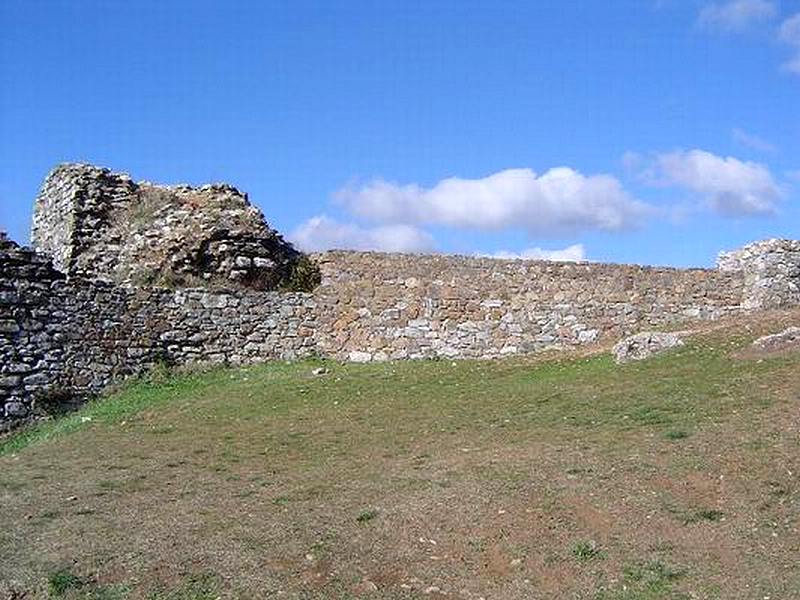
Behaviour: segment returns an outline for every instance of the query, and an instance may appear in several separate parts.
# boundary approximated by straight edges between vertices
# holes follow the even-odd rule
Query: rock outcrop
[[[65,164],[56,167],[48,176],[35,203],[32,242],[36,250],[52,256],[56,268],[69,275],[121,284],[227,288],[232,287],[269,290],[293,286],[295,271],[310,268],[307,259],[269,226],[261,212],[248,201],[247,195],[232,186],[223,184],[192,187],[187,185],[161,186],[146,182],[134,182],[128,175],[85,164]]]
[[[800,347],[800,327],[792,326],[778,333],[760,337],[753,342],[752,346],[757,350],[768,352],[781,351],[789,348]]]

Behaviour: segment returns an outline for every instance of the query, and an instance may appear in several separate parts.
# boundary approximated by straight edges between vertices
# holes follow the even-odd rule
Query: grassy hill
[[[800,351],[761,356],[746,350],[754,337],[800,321],[800,311],[744,320],[692,336],[684,347],[642,363],[616,366],[607,353],[474,362],[435,361],[356,365],[317,361],[154,377],[125,387],[74,414],[0,439],[0,598],[48,598],[185,600],[221,598],[580,598],[606,600],[702,598],[798,598],[800,589]]]

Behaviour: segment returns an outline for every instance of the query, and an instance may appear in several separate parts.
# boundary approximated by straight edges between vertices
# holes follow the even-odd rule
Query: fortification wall
[[[0,407],[0,422],[28,417],[37,400],[56,395],[82,397],[94,395],[110,384],[142,372],[162,361],[172,364],[219,363],[229,362],[240,364],[276,359],[293,359],[313,353],[315,346],[313,335],[317,329],[314,300],[309,294],[245,291],[174,290],[115,286],[109,283],[64,277],[44,256],[4,241],[0,247]]]
[[[434,356],[484,358],[592,343],[603,338],[615,338],[647,327],[659,327],[695,319],[714,319],[740,310],[745,281],[741,272],[695,269],[688,270],[620,265],[512,260],[436,255],[425,256],[350,252],[332,252],[314,257],[322,269],[322,284],[314,293],[319,305],[317,345],[322,354],[358,361],[430,357]]]
[[[488,259],[458,256],[331,252],[314,256],[314,265],[270,228],[260,212],[232,185],[161,187],[92,165],[60,165],[49,174],[36,201],[32,239],[40,254],[20,247],[0,235],[0,425],[29,415],[40,399],[55,395],[88,396],[115,382],[150,368],[155,363],[252,363],[276,358],[289,359],[313,354],[359,362],[437,357],[487,358],[595,343],[646,329],[672,327],[688,321],[714,319],[740,311],[800,304],[800,241],[768,240],[720,256],[719,269],[679,269],[600,264]],[[314,286],[321,274],[321,283],[310,293],[267,291],[301,280],[303,290]]]
[[[29,415],[40,398],[64,393],[82,398],[97,393],[111,383],[142,372],[161,360],[171,364],[226,363],[240,364],[317,355],[362,362],[425,357],[486,358],[594,343],[644,329],[672,327],[693,320],[713,319],[745,310],[764,286],[749,286],[750,263],[762,265],[761,255],[743,257],[733,269],[679,269],[584,263],[580,264],[488,259],[452,256],[425,256],[346,252],[331,252],[315,256],[324,277],[314,293],[297,293],[120,286],[61,274],[47,257],[0,238],[0,418],[6,423]],[[798,304],[796,270],[793,266],[770,276],[771,306]],[[771,251],[777,242],[761,247]]]
[[[800,240],[772,239],[749,244],[736,251],[720,253],[717,263],[719,270],[727,272],[738,272],[743,276],[746,293],[742,303],[745,309],[765,309],[800,304]]]

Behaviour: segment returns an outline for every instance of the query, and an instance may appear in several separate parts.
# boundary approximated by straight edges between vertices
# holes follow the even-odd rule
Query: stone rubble
[[[645,360],[671,349],[685,344],[676,333],[654,332],[641,332],[641,333],[625,338],[613,346],[612,353],[617,364],[622,364],[634,361]]]
[[[755,340],[752,345],[756,349],[764,351],[770,351],[777,350],[796,345],[800,346],[800,327],[792,326],[778,333],[761,337]]]

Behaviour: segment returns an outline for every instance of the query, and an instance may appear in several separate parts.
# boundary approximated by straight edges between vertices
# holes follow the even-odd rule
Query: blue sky
[[[47,171],[61,161],[88,161],[162,183],[227,181],[248,192],[273,226],[309,250],[335,246],[400,250],[539,256],[557,250],[556,257],[651,264],[712,265],[716,252],[764,237],[800,237],[800,0],[605,0],[520,2],[426,1],[259,2],[253,1],[54,1],[4,0],[0,5],[0,225],[16,239],[27,242],[32,202]]]

